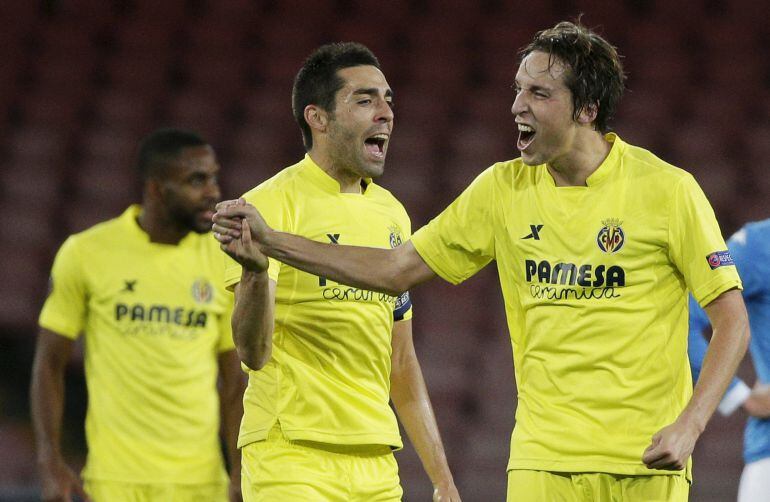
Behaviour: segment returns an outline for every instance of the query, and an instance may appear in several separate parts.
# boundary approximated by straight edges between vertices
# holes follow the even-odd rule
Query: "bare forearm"
[[[737,294],[740,304],[731,311],[714,316],[712,306],[707,307],[707,311],[712,318],[713,333],[691,401],[682,413],[683,417],[692,420],[702,430],[714,412],[731,381],[746,351],[750,335],[748,321],[743,304],[738,291],[730,291],[724,294],[729,296],[727,300],[734,299]]]
[[[237,443],[240,421],[243,414],[243,392],[245,388],[245,379],[237,361],[237,357],[230,352],[220,354],[220,372],[222,376],[222,383],[220,387],[220,404],[222,419],[222,432],[224,437],[231,478],[240,478],[241,458]]]
[[[347,285],[396,295],[406,291],[410,286],[401,273],[395,250],[353,246],[344,246],[321,243],[288,233],[273,231],[268,234],[261,249],[263,253],[282,262],[315,275],[322,276]]]
[[[64,400],[64,368],[59,368],[45,363],[38,354],[35,359],[32,372],[31,393],[31,412],[37,452],[38,462],[44,463],[61,457],[60,446],[60,440]]]
[[[419,365],[415,359],[392,374],[391,381],[391,397],[400,420],[404,427],[423,465],[426,472],[434,485],[454,483],[448,464],[436,421]]]
[[[273,324],[273,300],[270,294],[270,280],[266,272],[255,273],[244,270],[241,280],[236,289],[236,298],[232,318],[233,338],[239,358],[250,368],[254,370],[260,369],[267,363],[271,355]]]

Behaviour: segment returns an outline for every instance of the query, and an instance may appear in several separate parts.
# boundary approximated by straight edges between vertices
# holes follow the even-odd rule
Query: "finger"
[[[213,232],[213,235],[216,240],[222,244],[226,244],[230,242],[235,238],[227,234],[223,234],[218,232]]]
[[[235,227],[228,227],[215,223],[212,227],[213,232],[237,238],[240,237],[240,223]]]
[[[665,456],[667,452],[663,450],[658,448],[657,445],[650,445],[643,454],[642,459],[643,463],[648,465],[657,461]]]
[[[242,219],[242,217],[232,217],[224,215],[222,213],[216,212],[212,218],[213,225],[218,225],[224,228],[233,229],[240,229],[240,222]]]
[[[221,208],[223,208],[234,205],[238,204],[242,199],[232,199],[228,200],[223,200],[216,204],[215,209],[218,210]]]
[[[252,239],[251,240],[251,235],[250,226],[246,220],[241,220],[241,240],[244,244],[246,243],[250,243]]]

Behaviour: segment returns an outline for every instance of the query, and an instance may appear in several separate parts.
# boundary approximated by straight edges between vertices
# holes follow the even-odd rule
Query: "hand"
[[[435,485],[434,484],[433,502],[461,502],[461,499],[458,490],[452,481]]]
[[[256,273],[261,273],[267,270],[269,266],[269,260],[259,249],[259,247],[252,238],[252,236],[249,224],[243,219],[239,218],[235,220],[240,226],[240,237],[230,239],[218,232],[213,233],[215,237],[220,243],[221,249],[235,260],[246,270]]]
[[[85,502],[91,501],[83,488],[79,478],[66,464],[62,459],[56,459],[41,466],[41,483],[42,487],[41,498],[44,502],[71,502],[73,493],[78,495]]]
[[[268,235],[272,230],[266,223],[256,208],[241,198],[240,199],[223,201],[217,204],[216,208],[216,212],[213,217],[213,225],[212,229],[220,243],[227,243],[231,240],[240,238],[242,230],[240,221],[245,220],[249,225],[253,239],[256,243],[264,245]]]
[[[685,468],[694,448],[696,442],[701,432],[695,424],[688,422],[680,417],[674,423],[663,428],[652,437],[651,443],[643,453],[642,460],[648,468],[666,470],[681,470]]]
[[[744,408],[749,415],[759,418],[770,418],[770,385],[757,382],[751,392],[751,393],[747,399],[743,404]]]

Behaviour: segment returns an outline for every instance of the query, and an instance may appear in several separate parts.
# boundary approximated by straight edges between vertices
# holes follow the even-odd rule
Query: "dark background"
[[[366,44],[379,56],[397,103],[394,135],[382,184],[403,201],[417,229],[443,208],[487,165],[516,156],[511,84],[517,65],[517,52],[537,31],[584,12],[583,22],[606,36],[625,57],[629,88],[613,126],[622,137],[693,173],[711,200],[726,237],[745,222],[770,215],[770,182],[764,172],[770,152],[770,64],[766,49],[770,40],[766,2],[747,0],[681,2],[661,0],[621,1],[388,0],[270,1],[222,0],[50,1],[8,0],[0,2],[0,375],[0,499],[17,500],[37,493],[28,403],[28,385],[38,313],[44,299],[48,272],[55,252],[66,236],[117,214],[140,196],[133,164],[137,140],[158,126],[171,125],[197,130],[214,145],[223,166],[223,196],[233,198],[302,156],[300,133],[290,114],[291,80],[306,56],[322,42],[354,40]],[[452,287],[437,280],[414,289],[416,343],[457,483],[466,501],[504,500],[506,460],[515,404],[510,345],[495,271],[490,267],[462,286]],[[743,412],[727,419],[715,416],[695,452],[694,502],[733,500],[740,472]],[[63,448],[75,465],[84,457],[83,420],[86,401],[81,362],[77,357],[69,371]],[[430,500],[430,485],[409,446],[398,457],[407,500]],[[751,368],[745,363],[740,372],[752,383]]]

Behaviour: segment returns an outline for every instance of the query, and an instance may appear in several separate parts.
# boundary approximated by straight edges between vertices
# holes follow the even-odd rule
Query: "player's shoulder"
[[[302,186],[301,176],[302,168],[302,162],[300,162],[285,168],[245,193],[241,196],[247,201],[252,203],[255,198],[265,196],[269,194],[277,195],[283,193],[291,192],[296,190]]]
[[[623,141],[620,145],[623,166],[631,171],[632,175],[643,176],[647,179],[656,180],[663,186],[674,186],[680,181],[693,178],[689,172],[662,159],[652,152],[645,148],[627,143]]]
[[[111,243],[125,235],[124,229],[126,214],[124,214],[98,223],[84,230],[72,234],[66,239],[65,244],[79,248],[86,247],[101,247],[106,243]]]

